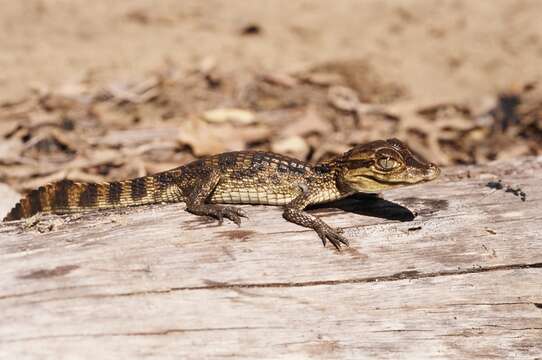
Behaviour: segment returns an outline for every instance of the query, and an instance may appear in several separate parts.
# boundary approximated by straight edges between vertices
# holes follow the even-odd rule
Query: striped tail
[[[107,209],[165,202],[174,202],[180,200],[171,177],[162,173],[118,182],[104,183],[80,183],[66,180],[46,185],[32,191],[20,200],[2,221],[10,221],[30,217],[38,213],[46,213],[61,214],[85,212],[96,209]]]

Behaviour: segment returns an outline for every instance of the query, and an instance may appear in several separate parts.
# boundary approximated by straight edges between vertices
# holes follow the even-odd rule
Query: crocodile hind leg
[[[246,215],[242,209],[231,206],[222,206],[214,204],[210,204],[206,202],[212,193],[214,189],[220,180],[220,174],[217,172],[211,171],[196,180],[196,183],[192,186],[190,191],[185,195],[186,209],[189,212],[196,215],[205,216],[209,216],[218,219],[221,225],[224,217],[232,221],[238,225],[241,223],[241,217],[246,217]]]

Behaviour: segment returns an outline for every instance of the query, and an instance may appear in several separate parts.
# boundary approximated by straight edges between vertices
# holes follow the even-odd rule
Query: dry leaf
[[[326,135],[333,132],[333,127],[329,120],[324,119],[314,106],[308,106],[304,115],[293,121],[289,122],[289,124],[279,130],[283,136],[294,135],[304,136],[315,133],[317,134]]]
[[[310,151],[310,148],[306,142],[302,137],[298,136],[291,136],[286,138],[280,139],[272,142],[271,147],[271,151],[282,154],[290,155],[299,159],[305,159]]]
[[[24,144],[22,142],[19,138],[12,138],[10,139],[5,139],[0,142],[0,162],[8,163],[12,161],[20,156],[24,148]]]
[[[360,104],[358,97],[356,92],[351,89],[347,87],[341,86],[333,86],[328,89],[328,98],[331,104],[336,108],[343,111],[352,112],[356,112]]]
[[[305,81],[312,84],[322,86],[326,86],[339,85],[344,83],[344,80],[342,76],[338,74],[330,72],[314,72],[312,73],[300,75],[300,78]]]
[[[181,143],[188,144],[192,149],[195,156],[199,156],[210,155],[220,153],[225,151],[240,150],[245,148],[247,143],[260,142],[266,140],[271,134],[270,129],[264,125],[241,127],[229,123],[215,124],[211,124],[198,119],[193,119],[183,123],[178,132],[178,139]]]
[[[287,74],[266,74],[262,76],[262,80],[269,83],[274,85],[278,85],[287,88],[291,88],[297,85],[298,85],[298,80],[294,77]]]
[[[0,119],[0,139],[2,139],[7,136],[14,133],[20,125],[19,121],[12,121]]]
[[[160,84],[160,79],[157,77],[152,77],[135,84],[128,84],[120,82],[113,83],[108,86],[107,90],[110,96],[114,98],[118,102],[128,102],[136,104],[145,103],[158,95],[159,93],[158,85]]]
[[[225,108],[220,109],[216,109],[207,111],[202,115],[203,119],[210,123],[219,123],[230,122],[235,124],[246,125],[254,123],[256,119],[254,113],[246,110],[239,109]]]
[[[93,145],[100,145],[120,147],[131,147],[154,142],[171,142],[177,140],[177,135],[178,127],[156,127],[154,128],[138,128],[108,131],[104,136],[97,138],[91,139]]]

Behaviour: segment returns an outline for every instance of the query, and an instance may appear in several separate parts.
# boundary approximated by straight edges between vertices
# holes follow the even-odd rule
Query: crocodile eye
[[[394,169],[400,166],[399,162],[391,158],[387,157],[383,158],[378,159],[376,163],[378,168],[385,171],[389,171]]]

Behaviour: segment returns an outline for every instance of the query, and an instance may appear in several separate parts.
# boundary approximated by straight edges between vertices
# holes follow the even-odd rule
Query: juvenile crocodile
[[[107,209],[157,203],[185,202],[187,211],[197,215],[212,216],[222,222],[224,217],[239,225],[245,214],[240,208],[216,204],[249,204],[282,205],[284,209],[283,216],[286,220],[315,230],[325,245],[328,239],[338,250],[342,244],[348,245],[348,240],[341,234],[341,230],[332,228],[320,219],[304,211],[307,206],[336,200],[357,193],[375,193],[385,189],[433,180],[441,173],[437,166],[418,157],[403,143],[396,139],[376,141],[354,147],[347,152],[328,161],[312,165],[302,161],[270,152],[241,151],[224,153],[197,160],[183,166],[156,174],[118,182],[100,183],[81,183],[65,180],[43,186],[26,194],[3,220],[8,221],[29,217],[38,213],[66,214],[88,211],[94,209]]]

